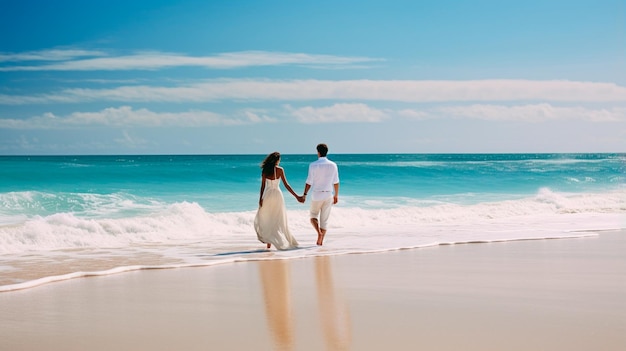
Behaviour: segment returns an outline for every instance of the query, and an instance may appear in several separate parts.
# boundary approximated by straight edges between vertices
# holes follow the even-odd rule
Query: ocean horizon
[[[375,252],[453,244],[589,236],[605,231],[626,229],[626,153],[565,153],[421,154],[400,153],[396,154],[328,154],[338,164],[340,175],[339,202],[333,209],[324,247],[315,246],[315,236],[308,219],[308,204],[299,204],[281,185],[286,201],[290,229],[302,246],[296,250],[267,252],[257,239],[252,224],[257,206],[260,184],[260,164],[266,154],[230,155],[79,155],[55,156],[0,156],[0,251],[3,257],[0,267],[0,291],[28,288],[49,282],[90,275],[102,275],[147,268],[162,268],[220,264],[239,261]],[[283,154],[281,162],[289,182],[297,193],[302,193],[309,163],[317,159],[315,154]]]

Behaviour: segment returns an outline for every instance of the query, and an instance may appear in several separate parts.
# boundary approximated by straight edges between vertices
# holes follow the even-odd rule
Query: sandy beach
[[[221,265],[212,267],[138,271],[102,277],[76,279],[0,294],[0,350],[64,350],[419,350],[625,350],[626,343],[626,231],[602,233],[596,237],[444,246],[382,253],[319,257],[310,259],[262,261]]]

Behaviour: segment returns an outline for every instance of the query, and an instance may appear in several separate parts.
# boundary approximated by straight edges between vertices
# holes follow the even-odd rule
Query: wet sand
[[[626,231],[603,233],[596,237],[444,246],[375,254],[350,255],[291,260],[260,261],[199,268],[137,271],[114,275],[70,280],[23,290],[0,293],[0,350],[92,350],[445,350],[625,350],[626,343]]]

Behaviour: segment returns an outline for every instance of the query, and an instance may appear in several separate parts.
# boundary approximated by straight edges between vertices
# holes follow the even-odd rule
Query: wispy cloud
[[[292,108],[291,106],[286,106],[288,113],[296,117],[299,122],[306,123],[349,123],[360,122],[373,123],[382,121],[389,118],[386,112],[378,109],[372,108],[365,104],[359,103],[354,103],[350,104],[335,104],[331,106],[315,108],[315,107]]]
[[[295,117],[300,123],[341,123],[345,122],[358,123],[375,123],[396,118],[421,121],[434,119],[445,120],[464,119],[469,120],[508,121],[527,122],[568,121],[607,122],[626,122],[626,108],[622,107],[604,108],[591,108],[579,106],[555,106],[547,103],[519,105],[476,104],[447,106],[438,106],[423,108],[390,109],[392,108],[380,109],[374,108],[362,103],[353,103],[351,104],[336,104],[325,107],[314,107],[310,106],[295,108],[289,105],[285,106],[288,115]]]
[[[352,67],[359,64],[381,61],[381,59],[362,57],[350,57],[327,55],[319,55],[300,53],[271,52],[261,51],[249,51],[225,53],[209,56],[191,56],[173,53],[153,52],[140,52],[129,55],[98,57],[79,59],[73,59],[79,56],[106,56],[98,52],[72,50],[64,51],[58,51],[39,52],[16,54],[0,54],[0,62],[7,61],[49,60],[62,61],[48,64],[12,65],[0,66],[0,71],[91,71],[102,70],[111,71],[134,70],[155,70],[176,67],[200,67],[210,69],[229,69],[247,67],[293,65],[307,66],[313,68],[338,67]]]
[[[11,105],[53,103],[73,103],[98,101],[145,102],[173,102],[178,103],[226,101],[310,101],[314,100],[357,101],[430,102],[515,102],[519,101],[542,102],[626,102],[626,88],[613,83],[554,80],[543,81],[519,80],[424,81],[414,80],[344,80],[340,81],[320,80],[274,80],[222,79],[172,87],[140,85],[127,85],[114,88],[96,89],[68,89],[41,95],[16,95],[0,94],[0,104]]]
[[[23,119],[0,118],[0,129],[20,129],[24,130],[43,129],[67,129],[91,127],[113,127],[117,128],[146,127],[189,127],[231,126],[270,123],[280,123],[286,117],[305,124],[320,123],[383,123],[397,118],[417,120],[440,119],[452,120],[457,119],[499,121],[513,121],[537,123],[551,121],[626,122],[626,108],[620,107],[596,109],[578,106],[563,107],[546,104],[513,105],[513,106],[477,104],[394,110],[390,108],[383,109],[375,108],[363,103],[338,103],[330,106],[316,107],[312,106],[294,107],[287,105],[275,110],[243,109],[229,113],[229,117],[209,111],[197,110],[178,112],[156,112],[145,109],[134,109],[129,106],[113,107],[94,112],[75,112],[61,117],[49,112],[42,115]],[[272,116],[282,116],[281,119]]]
[[[33,51],[18,53],[0,53],[0,63],[5,62],[43,61],[64,61],[84,57],[94,57],[107,56],[106,52],[95,50],[67,49],[48,49],[50,50]]]
[[[143,148],[142,147],[148,144],[147,140],[131,135],[127,130],[123,130],[122,132],[122,136],[119,138],[114,139],[115,143],[131,149]]]
[[[243,116],[243,121],[246,121],[250,123],[273,123],[278,122],[278,118],[272,117],[265,111],[260,110],[246,109],[237,114]]]
[[[424,120],[428,119],[437,118],[430,112],[428,112],[424,110],[408,109],[403,109],[396,112],[398,116],[412,120]]]
[[[592,109],[578,106],[570,107],[555,106],[545,103],[543,104],[521,105],[516,106],[488,105],[479,104],[466,106],[442,107],[437,109],[435,113],[448,117],[452,117],[478,119],[494,121],[510,121],[541,122],[553,120],[559,120],[563,121],[570,120],[581,120],[593,122],[626,122],[626,108],[615,107],[611,108]]]
[[[208,111],[195,110],[182,112],[156,112],[145,109],[134,109],[128,106],[107,108],[96,112],[75,112],[65,116],[58,116],[52,113],[46,113],[42,115],[24,119],[12,119],[8,118],[0,119],[0,128],[11,129],[54,129],[93,126],[124,127],[140,126],[147,127],[195,127],[221,125],[237,125],[268,122],[273,121],[266,116],[258,115],[244,111],[241,117],[230,118]]]

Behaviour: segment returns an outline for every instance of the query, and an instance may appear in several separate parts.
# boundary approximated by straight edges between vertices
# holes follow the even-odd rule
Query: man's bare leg
[[[318,240],[317,245],[321,246],[323,245],[323,241],[326,233],[326,229],[320,228],[320,234],[318,234]]]
[[[319,229],[319,224],[318,219],[314,218],[311,218],[310,220],[312,225],[316,231],[318,236],[317,241],[317,245],[321,246],[322,245],[323,235],[320,228]]]
[[[319,227],[319,223],[317,219],[315,218],[311,218],[311,223],[315,229],[318,235],[317,242],[316,244],[319,246],[322,246],[325,234],[326,234],[326,229],[323,229]]]

